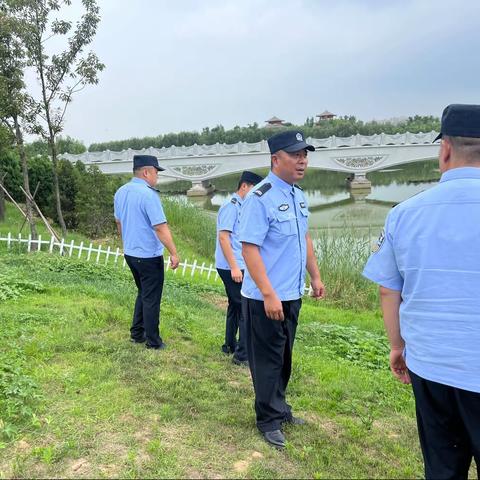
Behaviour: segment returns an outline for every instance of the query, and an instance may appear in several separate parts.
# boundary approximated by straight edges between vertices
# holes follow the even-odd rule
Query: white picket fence
[[[112,264],[116,266],[126,267],[126,261],[120,248],[112,249],[109,245],[105,250],[101,245],[95,246],[90,242],[88,247],[83,241],[76,245],[74,239],[67,243],[62,237],[61,241],[57,241],[53,236],[48,240],[43,240],[40,234],[36,240],[32,239],[31,235],[24,237],[20,234],[13,236],[10,231],[6,237],[0,237],[0,242],[6,242],[8,250],[15,244],[22,245],[26,245],[28,252],[47,251],[50,253],[58,252],[58,254],[93,262],[100,265]],[[200,264],[195,258],[191,264],[186,258],[172,273],[177,274],[179,271],[182,277],[190,275],[192,278],[196,273],[201,276],[206,276],[206,280],[218,281],[219,277],[215,267],[211,262],[208,266],[203,262]],[[170,261],[170,257],[167,257],[165,264],[166,271],[170,270],[171,265]]]
[[[60,242],[56,240],[53,236],[48,240],[43,240],[40,234],[35,241],[30,235],[25,239],[21,234],[13,236],[10,231],[6,237],[0,237],[0,242],[6,242],[8,250],[15,244],[21,245],[26,244],[28,252],[47,251],[54,254],[54,249],[58,249],[58,254],[94,262],[100,265],[106,265],[113,262],[114,266],[120,266],[124,268],[127,264],[120,248],[112,249],[109,245],[106,249],[102,249],[102,244],[95,248],[91,242],[86,246],[83,241],[77,246],[73,240],[67,242],[62,238]],[[206,276],[207,281],[211,279],[216,282],[219,280],[218,272],[212,263],[207,267],[203,261],[201,264],[195,258],[190,265],[186,259],[172,272],[176,275],[180,273],[182,277],[188,276],[193,277],[196,273],[202,277]],[[166,271],[170,270],[171,265],[169,256],[165,263]],[[310,295],[312,291],[311,286],[305,289],[304,295]]]

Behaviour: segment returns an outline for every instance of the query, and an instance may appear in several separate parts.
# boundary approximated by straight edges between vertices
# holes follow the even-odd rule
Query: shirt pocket
[[[308,220],[310,213],[306,207],[304,208],[300,208],[300,213],[299,217],[300,223],[302,229],[302,233],[306,234],[308,231]]]
[[[289,236],[297,234],[297,228],[295,215],[290,212],[276,212],[274,227],[275,225],[275,233],[280,236]]]

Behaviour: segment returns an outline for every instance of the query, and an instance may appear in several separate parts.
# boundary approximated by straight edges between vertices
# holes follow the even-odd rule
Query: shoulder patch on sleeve
[[[303,190],[298,184],[294,184],[294,187],[298,188],[298,189],[303,191]]]
[[[373,247],[372,252],[373,253],[375,253],[379,251],[384,243],[385,239],[385,229],[383,229],[377,241]]]
[[[268,190],[270,190],[272,186],[271,183],[266,183],[264,184],[253,192],[256,195],[260,197],[265,194]]]
[[[237,205],[237,201],[238,202],[236,198],[232,198],[231,201],[231,203],[235,205],[236,203]]]

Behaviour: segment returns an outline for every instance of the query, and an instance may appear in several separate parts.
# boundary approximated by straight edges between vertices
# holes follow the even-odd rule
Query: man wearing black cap
[[[165,246],[170,254],[170,260],[172,269],[178,268],[179,260],[176,249],[162,206],[158,193],[155,188],[157,181],[157,172],[164,170],[159,165],[156,157],[148,155],[135,155],[133,159],[133,170],[134,176],[130,182],[119,188],[115,195],[114,202],[114,212],[118,230],[122,238],[124,250],[124,257],[132,273],[138,290],[131,329],[131,341],[135,343],[144,343],[148,349],[162,349],[166,346],[159,334],[159,325],[160,305],[164,280],[164,270],[163,251]]]
[[[301,425],[305,421],[293,416],[290,405],[286,404],[286,390],[291,373],[293,344],[305,285],[306,270],[311,278],[312,296],[321,299],[324,295],[324,286],[321,279],[308,229],[308,205],[302,190],[295,184],[303,178],[307,167],[307,151],[313,151],[314,147],[306,143],[302,131],[285,131],[272,136],[268,141],[271,154],[271,171],[265,179],[252,189],[242,207],[239,238],[242,243],[242,250],[247,268],[241,290],[243,313],[246,324],[248,358],[255,391],[255,406],[257,427],[268,443],[280,448],[285,447],[285,438],[281,428],[283,424]]]
[[[238,231],[242,205],[245,197],[252,187],[261,181],[262,177],[250,171],[244,171],[241,176],[236,191],[229,200],[220,207],[217,218],[217,238],[215,256],[216,268],[224,284],[228,299],[228,305],[226,317],[225,342],[221,350],[227,354],[233,354],[232,362],[238,365],[248,366],[248,360],[245,342],[244,323],[242,319],[241,297],[240,293],[245,266],[241,250],[241,244],[238,238]],[[237,342],[237,332],[240,334]]]
[[[440,139],[439,167],[442,175],[438,185],[411,198],[393,208],[387,218],[384,231],[380,238],[377,251],[371,255],[363,273],[366,277],[380,285],[380,295],[385,325],[391,346],[390,365],[393,375],[403,383],[412,385],[415,398],[418,430],[424,461],[426,479],[466,479],[473,456],[477,462],[477,475],[480,464],[480,171],[480,105],[453,104],[443,111]]]

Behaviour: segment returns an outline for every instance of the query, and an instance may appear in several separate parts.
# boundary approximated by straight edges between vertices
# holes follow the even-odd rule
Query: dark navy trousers
[[[472,392],[427,380],[409,371],[416,403],[416,411],[419,437],[425,465],[425,475],[427,479],[467,479],[470,465],[473,457],[477,465],[477,478],[479,473],[480,463],[480,393]]]
[[[153,347],[158,347],[163,343],[159,333],[160,307],[164,281],[164,261],[163,256],[148,258],[142,258],[124,255],[126,261],[133,275],[138,292],[135,304],[131,330],[131,338],[137,341],[143,341],[145,338],[147,345]]]
[[[225,340],[222,350],[226,353],[234,353],[235,358],[240,361],[247,361],[247,356],[245,337],[245,323],[243,320],[242,311],[241,290],[242,284],[234,281],[231,277],[231,270],[223,269],[217,269],[220,277],[224,285],[228,300],[228,304],[226,317]],[[245,272],[242,269],[242,274]],[[237,338],[237,331],[238,333],[238,341]]]
[[[255,407],[257,428],[262,432],[267,432],[280,429],[283,422],[290,420],[292,416],[291,407],[286,402],[286,390],[290,378],[292,366],[292,352],[302,300],[283,301],[284,321],[271,320],[266,315],[263,301],[254,300],[242,297],[243,316],[245,320],[248,357],[255,394]]]

